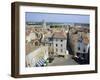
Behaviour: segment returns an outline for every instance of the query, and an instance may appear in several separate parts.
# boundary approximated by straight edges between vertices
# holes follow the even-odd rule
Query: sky
[[[72,14],[66,14],[52,13],[38,13],[30,12],[26,12],[25,14],[25,18],[26,22],[42,22],[44,20],[47,22],[51,22],[64,23],[89,23],[90,19],[90,16],[88,15],[82,15],[76,14],[78,15]]]

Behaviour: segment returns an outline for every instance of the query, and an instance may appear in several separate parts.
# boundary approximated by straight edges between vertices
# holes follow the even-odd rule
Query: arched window
[[[39,46],[39,42],[37,41],[35,41],[35,46]]]

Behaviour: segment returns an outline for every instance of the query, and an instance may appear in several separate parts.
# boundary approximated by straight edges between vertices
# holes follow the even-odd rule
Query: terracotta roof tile
[[[67,36],[65,32],[61,31],[62,32],[55,32],[53,36],[53,38],[67,38]]]

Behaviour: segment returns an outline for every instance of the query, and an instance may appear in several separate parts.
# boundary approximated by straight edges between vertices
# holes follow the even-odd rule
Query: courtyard
[[[70,57],[73,57],[69,54],[68,54],[64,57],[55,57],[53,61],[50,63],[48,63],[48,66],[58,66],[61,65],[59,66],[68,65],[80,65]]]

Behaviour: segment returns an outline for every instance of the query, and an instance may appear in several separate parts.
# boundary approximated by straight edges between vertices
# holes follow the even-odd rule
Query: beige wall
[[[30,65],[29,67],[34,67],[35,66],[35,62],[36,64],[41,58],[42,60],[42,58],[46,60],[48,57],[48,47],[46,46],[41,46],[41,47],[32,52],[27,55],[26,56],[26,62],[27,66]],[[34,64],[33,65],[33,63],[34,63]]]

